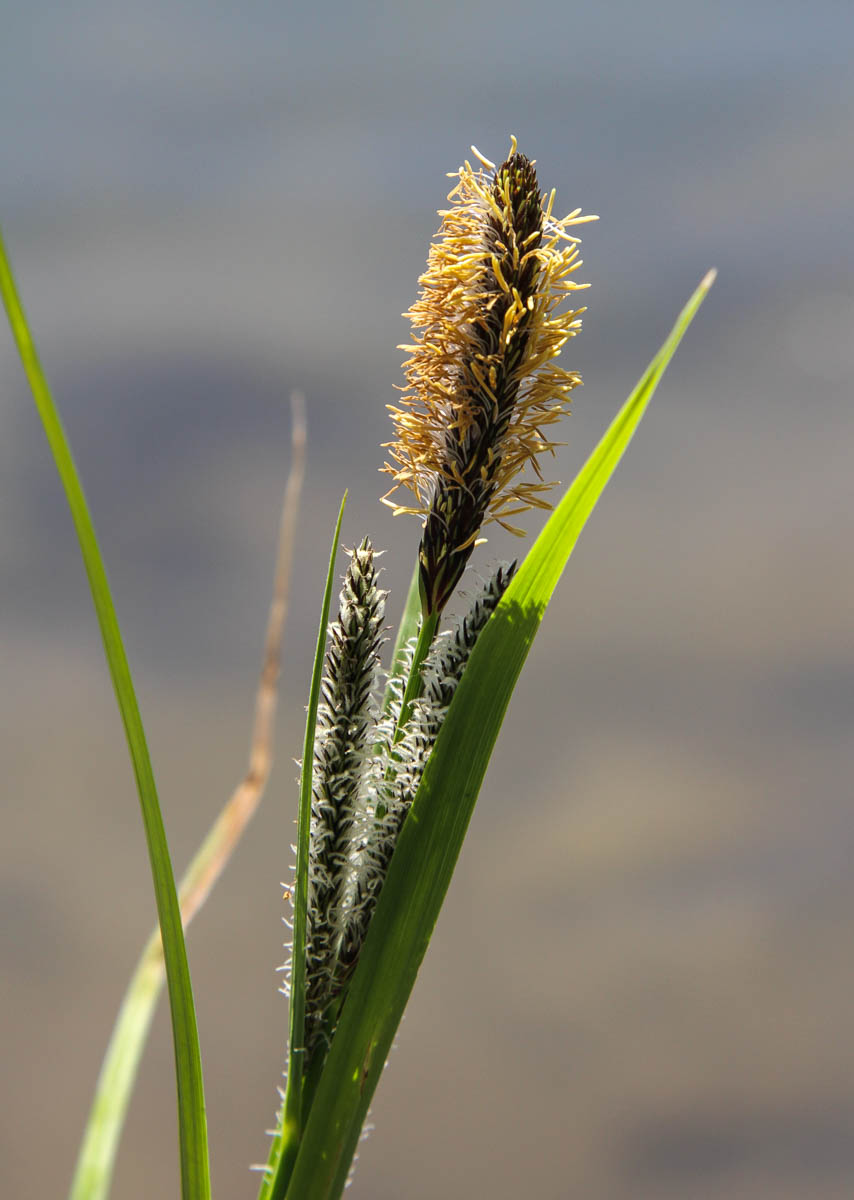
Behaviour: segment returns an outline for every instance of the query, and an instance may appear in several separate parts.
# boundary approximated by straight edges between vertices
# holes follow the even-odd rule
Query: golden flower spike
[[[568,411],[570,391],[581,382],[579,375],[553,363],[565,342],[579,330],[582,309],[561,308],[570,293],[586,286],[569,278],[581,263],[571,227],[597,218],[575,211],[560,220],[553,216],[554,193],[541,195],[533,162],[517,151],[514,137],[508,159],[497,168],[473,149],[481,166],[461,166],[437,239],[431,247],[419,297],[407,314],[414,329],[414,345],[400,347],[411,354],[405,365],[406,385],[400,406],[390,406],[397,440],[388,444],[391,461],[382,468],[395,478],[389,497],[401,485],[411,490],[417,502],[411,507],[383,498],[398,512],[418,513],[425,518],[419,556],[422,605],[425,616],[441,612],[458,583],[485,521],[494,520],[518,534],[508,519],[532,506],[549,508],[542,496],[552,485],[543,481],[536,457],[557,445],[542,431]],[[516,479],[529,462],[537,480]]]

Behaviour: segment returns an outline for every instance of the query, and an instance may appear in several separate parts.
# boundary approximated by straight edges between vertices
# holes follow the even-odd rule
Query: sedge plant
[[[581,327],[578,226],[595,218],[575,210],[562,219],[555,214],[555,194],[542,192],[535,165],[512,141],[507,158],[497,166],[479,154],[459,169],[413,306],[402,399],[390,408],[393,431],[383,468],[392,478],[384,503],[421,521],[412,579],[388,668],[383,665],[387,597],[378,580],[377,552],[369,535],[358,538],[350,551],[334,619],[330,620],[345,501],[340,506],[321,605],[302,756],[291,916],[292,938],[286,970],[288,1049],[284,1090],[259,1188],[259,1200],[334,1200],[347,1184],[366,1113],[432,934],[510,697],[549,600],[581,531],[640,421],[662,375],[715,277],[710,271],[680,314],[671,332],[521,562],[476,565],[482,576],[462,617],[443,629],[445,609],[460,587],[490,521],[521,535],[514,520],[527,509],[551,509],[542,461],[554,452],[553,432],[581,378],[558,359]],[[194,869],[215,862],[180,908],[131,675],[82,487],[0,241],[0,288],[26,373],[72,511],[135,771],[159,914],[160,936],[149,944],[128,991],[103,1068],[70,1200],[103,1200],[108,1195],[123,1118],[165,966],[174,1035],[182,1198],[206,1200],[210,1195],[204,1091],[183,927],[234,846],[233,822],[220,821],[205,841]]]

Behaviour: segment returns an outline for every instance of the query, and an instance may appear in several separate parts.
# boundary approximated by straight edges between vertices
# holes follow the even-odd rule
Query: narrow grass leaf
[[[68,1200],[102,1200],[108,1196],[118,1144],[139,1064],[163,981],[163,962],[159,933],[148,943],[128,985],[99,1077],[95,1097],[86,1127]]]
[[[288,1200],[332,1200],[342,1194],[369,1105],[438,916],[509,699],[548,602],[588,516],[619,461],[647,407],[660,378],[712,282],[711,272],[688,302],[668,338],[536,540],[476,644],[433,751],[398,843],[308,1118],[288,1190]]]
[[[180,881],[178,896],[184,930],[202,906],[250,821],[266,787],[272,761],[273,730],[295,534],[304,473],[306,433],[302,393],[292,392],[291,461],[281,511],[273,590],[256,701],[247,772],[215,820]],[[68,1200],[107,1200],[125,1118],[154,1011],[166,978],[159,927],[149,937],[130,980],[107,1047],[84,1132]]]
[[[328,620],[335,575],[335,564],[347,495],[346,491],[340,506],[332,545],[320,619],[307,711],[302,763],[299,804],[290,992],[288,1058],[286,1089],[280,1128],[276,1131],[268,1159],[267,1169],[259,1193],[259,1200],[277,1200],[285,1194],[288,1175],[295,1159],[302,1127],[302,1093],[305,1013],[307,907],[313,761],[317,716],[326,647]]]
[[[164,950],[171,1010],[177,1081],[182,1197],[186,1200],[208,1200],[210,1189],[206,1117],[197,1027],[184,939],[171,863],[143,727],[103,562],[79,477],[32,338],[0,234],[0,291],[28,382],[71,510],[100,628],[109,669],[126,734],[140,801]]]

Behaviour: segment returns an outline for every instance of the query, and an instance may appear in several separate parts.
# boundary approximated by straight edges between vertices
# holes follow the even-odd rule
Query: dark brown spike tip
[[[512,155],[499,166],[495,173],[493,191],[500,205],[505,198],[509,201],[508,207],[513,216],[513,225],[518,237],[524,238],[526,232],[531,233],[542,226],[542,199],[534,164],[524,155],[517,153]]]

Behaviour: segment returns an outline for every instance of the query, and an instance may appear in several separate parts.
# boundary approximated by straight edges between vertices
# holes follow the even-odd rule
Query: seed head
[[[390,495],[403,485],[416,499],[410,507],[386,498],[396,512],[413,512],[425,517],[419,558],[422,601],[425,613],[441,612],[459,580],[485,521],[495,520],[517,534],[507,519],[531,507],[549,508],[542,495],[552,485],[544,481],[536,458],[555,447],[545,430],[568,410],[570,393],[581,381],[577,373],[557,366],[554,362],[565,342],[579,331],[582,309],[566,309],[567,296],[584,286],[569,278],[580,264],[577,239],[568,229],[593,218],[576,210],[561,220],[553,216],[554,191],[546,198],[540,191],[534,163],[518,152],[513,138],[510,156],[498,168],[481,157],[477,170],[467,162],[459,169],[437,239],[431,247],[419,297],[408,313],[415,334],[404,369],[407,383],[399,406],[389,406],[396,434],[385,469],[395,479]],[[521,480],[517,477],[529,463],[537,479]]]

